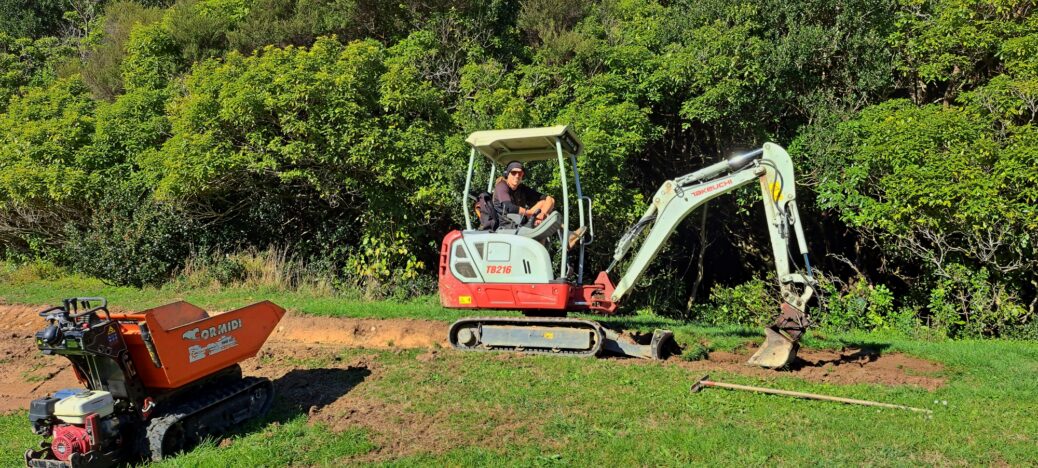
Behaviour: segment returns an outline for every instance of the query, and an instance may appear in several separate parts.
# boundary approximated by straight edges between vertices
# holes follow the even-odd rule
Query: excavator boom
[[[681,222],[693,211],[712,199],[731,192],[758,180],[761,188],[770,238],[782,299],[781,312],[776,320],[766,331],[767,340],[748,363],[769,368],[778,368],[789,364],[796,356],[798,340],[809,324],[805,305],[814,293],[814,282],[808,257],[805,238],[796,204],[795,187],[792,161],[784,149],[774,143],[767,143],[760,149],[733,157],[686,175],[665,182],[655,194],[649,207],[643,215],[619,241],[606,274],[625,258],[644,228],[650,230],[608,299],[612,303],[618,303],[639,280]],[[803,258],[807,274],[795,272],[790,267],[792,259],[790,245],[793,235]]]

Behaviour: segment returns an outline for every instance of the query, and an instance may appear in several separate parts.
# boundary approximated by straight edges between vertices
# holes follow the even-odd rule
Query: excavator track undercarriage
[[[546,354],[579,357],[594,357],[606,352],[632,357],[651,359],[665,359],[673,343],[673,334],[666,330],[656,330],[648,344],[641,344],[608,328],[597,322],[588,320],[556,317],[472,317],[456,321],[449,329],[449,341],[455,349],[470,351],[510,351],[528,354]]]
[[[553,354],[580,357],[595,357],[601,352],[606,334],[603,327],[596,322],[578,319],[547,317],[473,317],[459,320],[450,326],[449,337],[451,345],[456,349],[470,351],[514,351],[535,354]]]

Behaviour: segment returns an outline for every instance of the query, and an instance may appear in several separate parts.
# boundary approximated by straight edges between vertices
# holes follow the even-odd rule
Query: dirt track
[[[318,385],[310,381],[292,382],[299,361],[313,357],[315,349],[364,348],[391,349],[434,348],[431,352],[450,353],[454,351],[434,351],[446,347],[447,324],[443,322],[398,319],[394,320],[356,319],[307,316],[289,313],[281,322],[261,352],[260,358],[243,363],[245,373],[283,379],[290,388],[283,396],[321,403],[313,405],[325,413],[337,405],[328,406],[344,394],[340,387],[353,385],[377,370],[377,366],[365,362],[343,363],[342,369],[325,369],[329,374],[320,378],[335,385]],[[68,365],[60,358],[42,356],[34,347],[33,336],[43,323],[35,314],[43,307],[0,305],[0,413],[26,409],[32,399],[57,390],[78,385]],[[884,354],[867,350],[848,350],[840,352],[802,350],[799,354],[801,359],[789,373],[804,379],[842,384],[865,383],[888,385],[913,385],[932,390],[944,384],[944,379],[933,375],[941,370],[941,365],[899,354]],[[692,373],[723,371],[763,377],[775,376],[775,372],[749,367],[743,364],[754,350],[746,349],[736,353],[714,352],[707,361],[687,362],[674,358],[663,364],[687,368]],[[617,360],[623,365],[640,365],[645,361]],[[353,418],[346,415],[339,419],[347,422]]]

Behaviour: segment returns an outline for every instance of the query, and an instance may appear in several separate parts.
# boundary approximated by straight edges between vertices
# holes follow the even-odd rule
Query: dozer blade
[[[799,347],[798,343],[792,340],[783,334],[771,328],[765,328],[766,339],[763,344],[753,356],[746,362],[751,365],[772,369],[776,369],[788,366],[795,359]]]
[[[635,342],[631,337],[620,334],[610,329],[605,329],[606,333],[606,338],[604,346],[605,350],[611,353],[622,356],[645,359],[662,360],[666,359],[671,346],[673,342],[673,333],[669,330],[656,329],[654,332],[650,343],[646,345]]]

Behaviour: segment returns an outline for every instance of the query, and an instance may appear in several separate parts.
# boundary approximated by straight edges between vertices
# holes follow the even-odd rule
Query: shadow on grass
[[[828,365],[837,366],[852,364],[862,365],[876,361],[891,345],[887,344],[848,342],[844,342],[845,346],[850,349],[846,351],[840,352],[836,358],[828,359],[806,360],[798,356],[789,366],[789,369],[794,371],[810,367],[823,367]]]
[[[247,420],[231,430],[221,433],[204,435],[204,437],[188,436],[182,438],[183,442],[174,452],[177,456],[207,444],[220,446],[223,440],[263,431],[271,424],[278,425],[287,423],[303,415],[307,415],[339,399],[365,380],[372,372],[366,367],[351,367],[345,369],[341,368],[298,369],[291,371],[272,382],[274,389],[274,403],[272,409],[265,417]],[[131,458],[130,463],[134,464],[147,461],[139,458]]]
[[[284,422],[303,414],[310,414],[339,399],[365,380],[372,372],[365,366],[355,367],[351,366],[347,368],[331,368],[299,369],[293,370],[274,381],[276,402],[266,422]]]
[[[756,330],[739,328],[740,329],[734,329],[708,330],[701,332],[708,337],[728,337],[737,338],[758,339],[764,336],[763,329]]]

